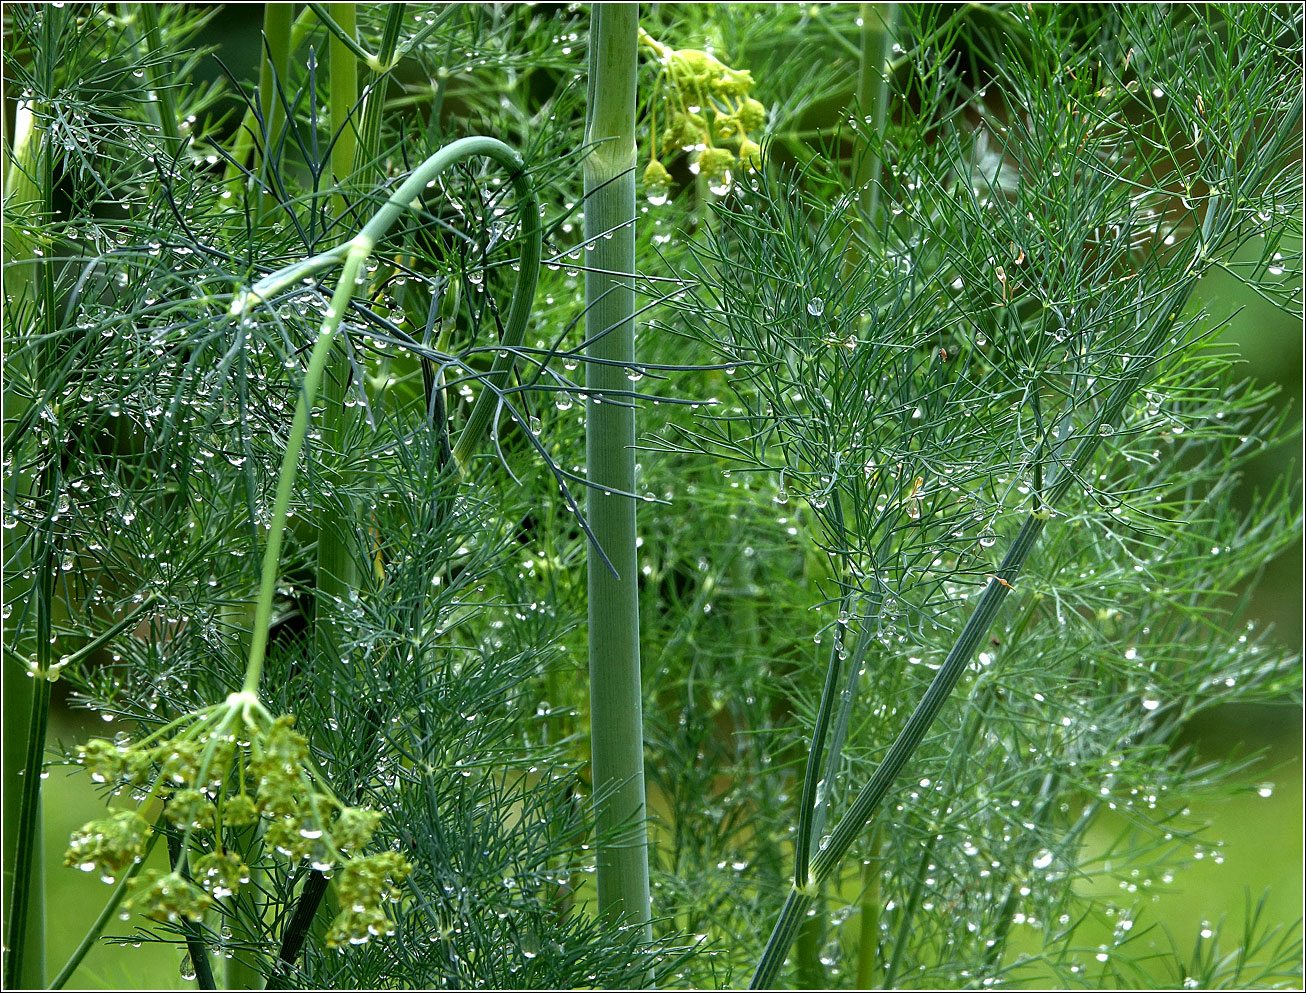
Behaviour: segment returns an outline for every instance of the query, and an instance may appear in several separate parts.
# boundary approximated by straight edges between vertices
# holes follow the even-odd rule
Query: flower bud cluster
[[[358,944],[393,931],[382,906],[393,899],[412,866],[395,852],[362,856],[382,817],[376,810],[344,805],[314,774],[307,738],[295,731],[293,716],[273,717],[252,694],[239,694],[169,726],[174,736],[152,744],[150,738],[132,745],[95,739],[78,748],[78,757],[96,782],[135,787],[139,795],[162,798],[165,818],[183,835],[184,846],[198,849],[188,873],[145,870],[132,882],[131,909],[159,921],[198,920],[215,900],[234,895],[251,875],[241,857],[223,846],[224,831],[261,824],[266,845],[293,861],[308,860],[315,870],[335,871],[343,910],[331,928],[332,945]],[[99,873],[109,883],[143,859],[153,829],[136,811],[116,810],[73,833],[65,858],[68,865]]]
[[[394,927],[379,906],[382,900],[397,901],[400,896],[399,886],[411,872],[411,865],[396,852],[383,852],[378,854],[350,860],[336,877],[341,910],[328,931],[326,940],[329,947],[364,943],[374,936],[387,936],[394,933]]]
[[[671,175],[659,157],[659,146],[663,155],[687,152],[694,155],[691,170],[706,177],[713,192],[726,192],[733,181],[732,169],[753,170],[761,166],[762,147],[750,136],[764,127],[768,116],[762,104],[748,95],[754,83],[749,71],[732,69],[707,52],[690,49],[674,50],[662,45],[641,29],[640,44],[654,55],[660,66],[654,105],[654,122],[650,162],[643,175],[650,203],[664,203],[671,184]],[[660,133],[655,123],[660,106],[667,121]],[[718,146],[718,142],[735,143],[735,151]]]
[[[152,830],[149,824],[134,811],[119,810],[107,817],[87,824],[72,834],[65,858],[66,864],[89,872],[98,870],[103,881],[111,882],[143,856],[144,849]]]

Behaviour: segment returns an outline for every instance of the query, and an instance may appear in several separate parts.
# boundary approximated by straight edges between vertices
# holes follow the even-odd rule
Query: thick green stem
[[[343,189],[351,178],[358,141],[354,112],[358,99],[358,60],[346,39],[357,39],[357,12],[355,3],[329,3],[326,7],[333,21],[347,37],[343,38],[333,32],[329,41],[329,110],[331,127],[334,133],[331,154],[332,177],[336,190],[333,200],[333,217],[342,222],[349,203]]]
[[[827,988],[829,978],[821,962],[821,951],[826,932],[826,897],[821,893],[814,902],[816,912],[805,915],[801,922],[795,942],[795,977],[798,988],[813,990]]]
[[[325,477],[325,485],[320,489],[314,516],[317,524],[316,595],[314,638],[316,651],[321,661],[336,665],[346,653],[341,614],[357,587],[357,569],[353,546],[357,527],[356,510],[350,494],[348,438],[354,418],[345,402],[350,386],[351,366],[341,342],[333,340],[324,373],[320,438],[319,470]],[[337,192],[333,199],[333,217],[342,224],[348,204],[340,188],[352,174],[357,143],[353,114],[358,92],[358,61],[351,48],[333,32],[330,42],[330,114],[335,135],[331,158]],[[357,11],[353,3],[328,4],[331,18],[348,37],[356,38]]]
[[[264,118],[264,152],[260,166],[266,176],[268,160],[275,161],[277,154],[274,150],[283,126],[285,113],[277,92],[278,85],[284,85],[289,71],[292,39],[293,3],[266,3],[264,7],[264,24],[263,31],[266,48],[261,54],[259,80],[259,102]],[[275,202],[272,194],[265,188],[260,197],[260,218],[266,217]],[[247,138],[252,146],[252,133],[243,129],[239,135]]]
[[[635,107],[637,52],[637,8],[632,5],[595,6],[592,10],[586,143],[592,146],[584,162],[585,238],[589,245],[586,296],[587,373],[587,515],[592,532],[611,569],[596,548],[590,548],[588,575],[592,760],[598,836],[597,883],[600,914],[640,925],[651,939],[643,749],[635,516],[635,486],[635,420],[626,373],[634,364],[635,164]]]
[[[0,664],[3,681],[3,795],[13,798],[23,795],[29,718],[32,710],[34,684],[22,654],[6,650]],[[14,220],[45,211],[39,183],[39,162],[45,139],[29,102],[20,100],[15,111],[12,147],[5,159],[4,206],[6,217]],[[3,230],[4,290],[6,307],[32,309],[39,265],[34,236],[23,233],[24,224],[7,222]],[[23,812],[19,802],[3,803],[3,905],[11,915],[16,849]],[[29,560],[11,565],[3,587],[5,604],[19,603],[30,595],[32,583],[23,576],[31,565]],[[28,408],[13,389],[4,390],[4,415],[7,428],[19,420]],[[13,493],[6,492],[7,513],[16,513],[22,498],[28,496],[33,481],[17,476],[13,481]],[[6,372],[15,379],[34,377],[30,371],[19,369],[17,358],[12,354],[6,357]]]
[[[862,3],[859,10],[861,22],[857,105],[865,126],[883,137],[886,129],[889,88],[887,77],[889,48],[897,12],[897,3]],[[873,228],[880,198],[880,181],[883,165],[883,156],[867,144],[861,146],[854,155],[854,187],[860,191],[861,212],[868,229]]]
[[[882,900],[881,886],[882,870],[880,857],[883,840],[883,833],[878,824],[873,826],[869,844],[867,860],[863,873],[863,892],[860,900],[857,967],[855,988],[868,990],[878,987],[877,975],[879,971],[880,927]]]
[[[259,104],[264,117],[269,142],[275,142],[284,114],[277,92],[278,83],[285,85],[291,51],[293,14],[293,3],[266,3],[264,7],[263,37],[266,48],[261,54],[259,80]]]
[[[382,128],[385,112],[385,98],[390,73],[394,67],[398,40],[406,7],[404,3],[395,3],[388,8],[380,46],[374,61],[368,63],[372,74],[364,92],[359,141],[356,148],[353,170],[359,181],[369,184],[381,181],[386,177],[381,145]]]

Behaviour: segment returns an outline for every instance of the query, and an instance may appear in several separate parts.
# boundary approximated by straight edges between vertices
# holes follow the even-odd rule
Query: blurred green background
[[[1297,702],[1285,700],[1281,707],[1227,708],[1190,725],[1181,744],[1194,746],[1199,756],[1257,756],[1247,775],[1245,790],[1232,798],[1193,806],[1192,815],[1210,822],[1211,853],[1176,876],[1164,892],[1139,892],[1140,926],[1154,922],[1161,927],[1141,940],[1169,948],[1160,930],[1168,931],[1180,949],[1191,949],[1202,927],[1227,917],[1232,935],[1240,934],[1246,893],[1256,899],[1269,888],[1268,916],[1290,927],[1302,915],[1303,878],[1302,712]],[[59,968],[84,934],[110,890],[92,876],[63,867],[63,855],[70,832],[97,814],[102,804],[86,776],[55,767],[46,782],[47,883],[51,913],[48,954],[51,972]],[[1282,387],[1281,401],[1301,415],[1303,327],[1300,315],[1284,314],[1245,289],[1229,274],[1207,277],[1199,289],[1200,302],[1217,315],[1232,317],[1223,335],[1245,357],[1247,376]],[[69,988],[191,988],[194,984],[181,979],[179,951],[168,945],[136,947],[96,947],[72,979]],[[1300,647],[1302,642],[1302,551],[1300,543],[1270,567],[1250,611],[1263,624],[1273,624],[1279,641]],[[238,15],[218,14],[206,39],[228,66],[253,66],[258,51],[259,7],[248,5]],[[93,715],[68,709],[60,700],[51,718],[51,744],[75,742],[113,729]],[[1245,483],[1248,496],[1286,473],[1301,473],[1301,449],[1299,443],[1265,454]],[[1105,850],[1117,826],[1103,822],[1088,843]],[[1172,975],[1159,972],[1154,978],[1162,986],[1176,981]],[[1117,892],[1116,901],[1132,900]],[[216,63],[206,60],[216,76]]]

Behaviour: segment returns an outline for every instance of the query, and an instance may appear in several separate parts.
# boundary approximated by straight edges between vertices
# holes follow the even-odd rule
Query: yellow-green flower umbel
[[[78,748],[78,756],[97,782],[134,788],[142,800],[161,799],[166,820],[183,833],[183,850],[198,849],[188,872],[148,870],[132,881],[131,909],[159,921],[198,920],[215,900],[234,895],[250,876],[241,857],[224,845],[224,832],[262,822],[266,844],[283,856],[325,872],[337,869],[341,911],[331,928],[329,944],[358,944],[392,932],[383,905],[399,898],[399,887],[412,869],[406,859],[393,852],[362,855],[382,817],[378,811],[344,805],[314,773],[307,738],[295,731],[293,716],[274,717],[252,692],[232,693],[223,703],[199,710],[136,743],[124,744],[95,739]],[[99,873],[109,883],[143,860],[153,829],[136,811],[117,811],[74,832],[64,860],[68,865]]]
[[[708,52],[691,49],[674,50],[662,44],[640,29],[640,45],[654,56],[660,67],[653,104],[649,164],[643,175],[649,202],[661,205],[668,197],[672,178],[661,157],[685,152],[692,155],[690,170],[705,177],[712,192],[719,194],[729,191],[737,171],[752,172],[761,166],[762,149],[751,135],[766,126],[766,111],[760,102],[747,95],[755,82],[747,70],[732,69]],[[660,109],[665,124],[660,133],[656,121]],[[723,142],[737,145],[734,150],[720,146]]]

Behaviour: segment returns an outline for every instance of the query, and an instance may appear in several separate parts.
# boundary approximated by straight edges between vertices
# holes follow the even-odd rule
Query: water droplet
[[[821,297],[814,297],[807,303],[807,310],[809,314],[815,317],[821,316],[824,312],[825,302]]]

